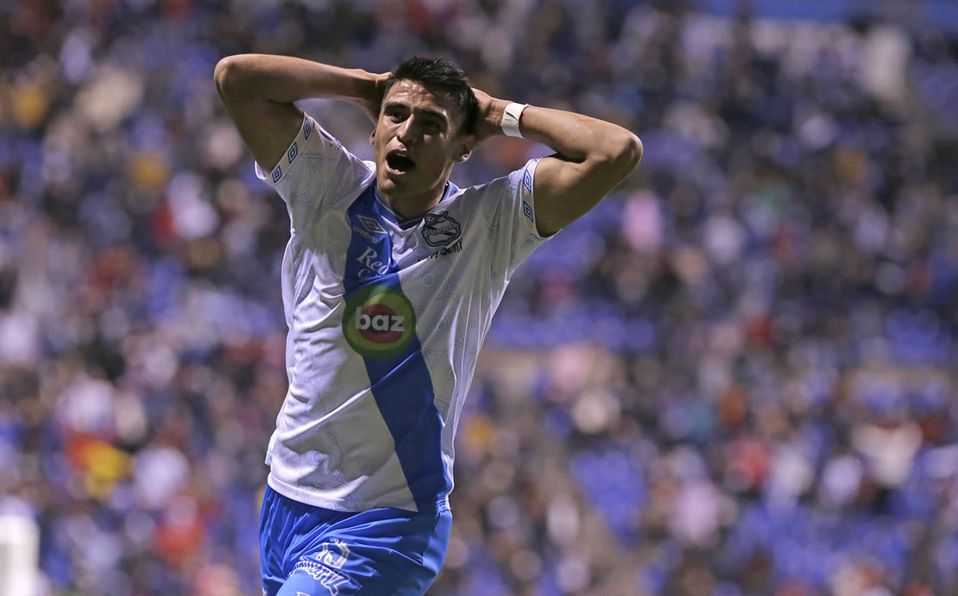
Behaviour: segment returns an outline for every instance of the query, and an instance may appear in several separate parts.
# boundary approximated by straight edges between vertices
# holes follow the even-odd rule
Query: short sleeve
[[[339,141],[323,128],[309,114],[304,114],[303,122],[297,134],[276,166],[267,175],[258,163],[254,164],[257,177],[271,186],[287,204],[294,229],[306,227],[323,209],[335,208],[337,203],[351,198],[371,180],[373,168],[348,151]]]
[[[539,234],[536,226],[533,184],[535,173],[539,160],[534,159],[527,162],[524,167],[490,184],[498,192],[492,224],[494,270],[506,272],[508,278],[523,261],[531,255],[534,250],[551,237],[544,237]]]

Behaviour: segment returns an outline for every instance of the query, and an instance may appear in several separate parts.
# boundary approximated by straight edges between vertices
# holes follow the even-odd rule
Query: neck
[[[393,193],[385,193],[377,188],[378,196],[404,221],[414,219],[422,216],[440,202],[446,191],[448,181],[444,180],[438,186],[423,194],[407,196],[397,195]]]

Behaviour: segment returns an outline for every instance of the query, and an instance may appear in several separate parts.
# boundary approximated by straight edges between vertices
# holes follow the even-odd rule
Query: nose
[[[397,133],[397,137],[400,142],[407,146],[415,144],[418,139],[418,128],[415,124],[412,117],[408,118],[401,124]]]

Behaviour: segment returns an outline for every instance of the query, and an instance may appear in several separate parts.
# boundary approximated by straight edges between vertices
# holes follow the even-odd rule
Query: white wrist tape
[[[519,127],[519,123],[522,113],[528,104],[513,103],[508,104],[505,108],[500,124],[501,129],[505,135],[513,137],[523,138]]]

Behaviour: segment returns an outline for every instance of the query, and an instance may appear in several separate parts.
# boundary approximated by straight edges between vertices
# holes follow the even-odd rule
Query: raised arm
[[[636,135],[618,125],[572,112],[533,106],[529,106],[522,113],[519,123],[521,133],[525,138],[544,144],[554,150],[555,154],[542,160],[537,167],[534,182],[536,226],[542,236],[552,235],[586,213],[633,171],[641,159],[643,150],[642,143]],[[500,124],[507,101],[495,98],[476,90],[481,118],[476,137],[480,139],[497,134],[502,134]]]
[[[356,102],[373,116],[378,111],[386,75],[370,73],[359,69],[346,69],[293,57],[253,54],[228,56],[219,61],[214,72],[214,80],[218,91],[241,136],[257,162],[267,172],[276,165],[301,125],[303,116],[301,110],[292,102],[313,97],[336,97]]]

